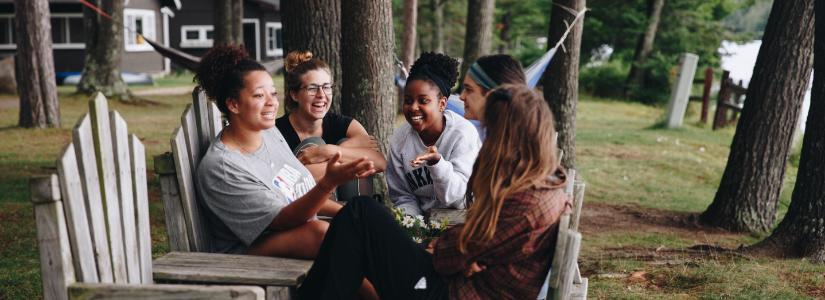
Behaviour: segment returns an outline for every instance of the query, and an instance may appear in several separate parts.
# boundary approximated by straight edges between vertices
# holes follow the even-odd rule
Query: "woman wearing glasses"
[[[377,142],[371,138],[363,126],[351,117],[329,113],[332,100],[333,83],[329,66],[321,60],[313,57],[312,53],[307,51],[293,51],[288,54],[285,61],[286,106],[289,112],[277,119],[276,125],[297,157],[310,171],[316,180],[324,176],[326,163],[338,152],[342,153],[341,161],[346,162],[362,157],[366,157],[373,162],[377,171],[382,172],[386,166],[386,160],[380,152]]]

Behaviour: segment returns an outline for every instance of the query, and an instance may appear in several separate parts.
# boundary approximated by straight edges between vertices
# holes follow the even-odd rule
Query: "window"
[[[181,27],[181,39],[180,48],[210,48],[213,44],[213,25],[185,25]]]
[[[267,56],[283,56],[282,35],[282,24],[279,22],[266,22],[266,52]]]
[[[53,47],[56,49],[81,49],[85,48],[85,32],[83,26],[82,14],[68,14],[54,13],[51,18],[51,28]]]
[[[141,9],[128,9],[124,9],[124,20],[125,50],[130,52],[149,51],[153,51],[152,46],[147,43],[143,37],[154,40],[156,39],[156,31],[155,12],[151,10]]]
[[[15,38],[14,23],[14,19],[12,15],[5,15],[0,17],[0,49],[16,49]]]

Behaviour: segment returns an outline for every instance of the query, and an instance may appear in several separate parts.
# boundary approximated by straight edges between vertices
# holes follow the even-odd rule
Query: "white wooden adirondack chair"
[[[154,279],[191,283],[247,284],[265,286],[267,299],[295,299],[295,289],[301,283],[313,261],[285,258],[205,253],[210,251],[210,237],[206,229],[200,205],[195,187],[194,175],[199,161],[222,128],[221,113],[213,102],[207,100],[203,92],[197,87],[193,92],[193,103],[186,106],[181,118],[181,126],[175,129],[171,139],[172,152],[154,157],[155,170],[160,180],[165,212],[165,217],[171,253],[154,261]]]
[[[44,299],[141,299],[154,298],[177,299],[263,299],[265,290],[255,286],[206,286],[153,284],[151,247],[144,147],[136,135],[127,135],[127,124],[116,111],[109,112],[106,98],[98,93],[90,102],[90,113],[84,115],[73,128],[73,142],[65,147],[57,161],[58,174],[30,179],[30,190],[36,219]]]

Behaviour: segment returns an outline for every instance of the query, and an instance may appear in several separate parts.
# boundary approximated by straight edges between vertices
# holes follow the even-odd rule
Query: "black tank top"
[[[322,138],[326,144],[337,144],[342,139],[347,137],[346,133],[353,118],[332,113],[327,113],[324,117],[322,123]],[[288,119],[289,114],[288,113],[276,120],[276,126],[286,140],[291,150],[295,149],[301,141],[295,130]]]

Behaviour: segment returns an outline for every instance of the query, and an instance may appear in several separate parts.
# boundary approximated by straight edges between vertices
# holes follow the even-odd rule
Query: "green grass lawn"
[[[613,215],[612,208],[626,208],[631,211],[655,212],[664,216],[701,212],[712,200],[727,159],[733,128],[714,131],[697,123],[696,107],[691,107],[684,129],[668,130],[656,126],[663,113],[663,108],[584,97],[579,105],[577,129],[577,168],[587,183],[584,215],[595,219],[583,220],[584,241],[580,260],[583,274],[590,278],[592,298],[641,298],[660,299],[733,298],[742,299],[765,298],[799,299],[825,297],[825,267],[798,260],[780,260],[733,255],[701,255],[688,251],[688,247],[698,244],[712,244],[732,248],[757,242],[762,236],[732,234],[720,232],[695,232],[688,229],[640,223],[639,227],[599,225],[595,218]],[[30,176],[55,172],[54,162],[58,153],[70,139],[71,127],[88,108],[88,98],[61,88],[62,129],[34,130],[16,128],[17,108],[0,108],[0,191],[0,299],[27,299],[40,297],[39,258],[32,207],[28,200],[27,181]],[[151,157],[169,150],[169,137],[189,99],[189,95],[146,97],[156,103],[139,105],[110,102],[110,109],[117,109],[146,146],[147,166],[152,169]],[[149,179],[153,245],[155,255],[164,254],[167,249],[157,178],[150,174]],[[780,207],[780,216],[787,207],[796,169],[790,164]],[[192,75],[184,75],[156,83],[161,87],[190,84]],[[594,211],[607,212],[593,217]]]

